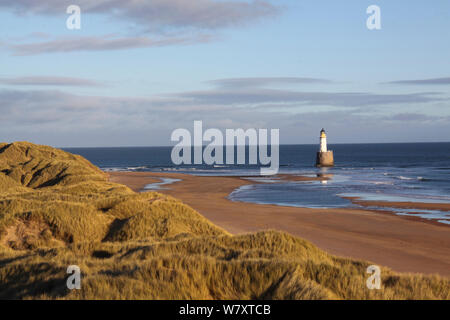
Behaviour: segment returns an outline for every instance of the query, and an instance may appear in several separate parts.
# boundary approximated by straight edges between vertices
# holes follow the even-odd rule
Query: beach
[[[316,209],[255,204],[230,201],[227,197],[233,190],[244,185],[256,183],[237,177],[197,176],[185,174],[146,172],[109,172],[111,181],[127,185],[135,191],[142,191],[146,185],[158,182],[162,179],[181,179],[157,191],[174,197],[189,205],[215,224],[234,234],[239,234],[270,229],[284,231],[308,240],[329,253],[341,256],[366,260],[389,267],[395,271],[450,276],[450,226],[425,221],[419,218],[397,216],[393,214],[354,208]],[[417,206],[424,209],[431,204],[409,203],[389,203],[390,206]],[[450,204],[439,204],[440,209],[449,210]],[[292,179],[311,179],[306,177],[292,177]]]

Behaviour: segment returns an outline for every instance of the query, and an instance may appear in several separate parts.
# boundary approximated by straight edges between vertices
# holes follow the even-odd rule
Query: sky
[[[58,147],[157,146],[171,145],[170,136],[174,129],[183,128],[193,131],[194,120],[203,120],[203,128],[234,129],[280,129],[280,142],[286,144],[318,143],[320,129],[325,128],[330,143],[423,142],[450,141],[450,0],[369,0],[146,0],[0,0],[0,142],[26,141]],[[81,10],[81,29],[68,30],[66,22],[70,15],[66,12],[68,5],[78,5]],[[369,30],[365,24],[370,15],[366,11],[371,4],[379,6],[381,14],[381,30]]]

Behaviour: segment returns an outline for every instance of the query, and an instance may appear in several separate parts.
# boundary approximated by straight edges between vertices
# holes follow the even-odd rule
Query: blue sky
[[[331,143],[449,141],[450,127],[450,2],[446,0],[426,1],[368,1],[358,0],[336,1],[166,0],[132,1],[104,0],[95,1],[81,0],[0,0],[0,112],[0,141],[24,140],[56,146],[109,146],[170,145],[170,133],[177,128],[192,129],[194,120],[203,120],[204,127],[227,128],[279,128],[281,143],[316,143],[319,130],[325,126]],[[382,30],[366,29],[367,7],[374,4],[380,6]],[[71,3],[81,7],[81,30],[68,30],[66,9]]]

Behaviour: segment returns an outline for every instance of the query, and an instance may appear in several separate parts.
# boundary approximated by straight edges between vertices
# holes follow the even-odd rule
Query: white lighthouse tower
[[[327,146],[327,137],[324,129],[322,129],[320,133],[320,149],[318,153],[317,151],[316,166],[321,167],[330,167],[334,166],[334,160],[333,151],[328,151]]]
[[[322,129],[320,133],[320,152],[327,152],[327,141],[326,134],[324,129]]]

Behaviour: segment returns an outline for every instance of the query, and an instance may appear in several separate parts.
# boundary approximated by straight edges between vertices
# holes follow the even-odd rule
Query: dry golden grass
[[[0,298],[15,299],[450,299],[449,279],[433,276],[399,274],[382,267],[382,290],[370,290],[366,288],[368,262],[341,258],[330,255],[306,241],[281,232],[269,231],[237,236],[232,236],[211,223],[191,208],[171,197],[152,192],[137,194],[124,186],[108,182],[107,175],[84,159],[53,148],[22,142],[11,144],[0,144]],[[66,284],[68,265],[78,265],[82,272],[82,290],[68,290]]]

